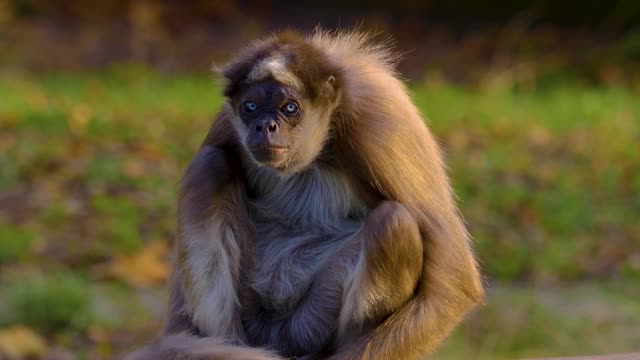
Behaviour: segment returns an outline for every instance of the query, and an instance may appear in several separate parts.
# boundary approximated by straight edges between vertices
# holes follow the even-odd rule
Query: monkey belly
[[[256,229],[256,255],[254,268],[249,277],[251,286],[259,296],[261,304],[264,308],[285,315],[294,310],[300,301],[306,294],[315,276],[323,267],[327,261],[346,240],[354,236],[360,225],[356,222],[350,222],[334,228],[312,227],[293,230],[288,227],[273,223],[257,224]]]

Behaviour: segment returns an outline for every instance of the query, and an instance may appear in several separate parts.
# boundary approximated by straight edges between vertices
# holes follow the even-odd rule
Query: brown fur
[[[342,359],[417,359],[433,351],[470,309],[483,299],[483,288],[466,229],[458,213],[437,144],[395,73],[389,52],[360,33],[315,33],[305,39],[291,34],[259,41],[221,72],[229,80],[224,93],[231,98],[219,114],[202,147],[186,171],[181,190],[177,256],[167,334],[182,332],[206,338],[169,337],[142,350],[136,359],[171,358],[178,353],[186,359],[221,359],[269,359],[274,355],[246,345],[266,347],[287,355]],[[303,121],[302,128],[317,127],[311,132],[302,132],[292,141],[300,143],[300,155],[283,174],[255,163],[241,139],[234,99],[248,85],[247,78],[269,76],[269,68],[274,78],[305,93],[307,114],[315,119]],[[208,343],[206,352],[197,352],[180,341],[196,344]],[[230,341],[238,346],[221,345],[220,340]]]

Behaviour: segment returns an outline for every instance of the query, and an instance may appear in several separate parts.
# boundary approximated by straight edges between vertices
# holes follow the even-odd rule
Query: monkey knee
[[[381,275],[388,271],[391,271],[407,279],[406,283],[409,287],[414,286],[422,271],[423,259],[423,248],[422,241],[416,220],[405,206],[397,202],[387,201],[381,204],[372,211],[365,222],[365,237],[363,250],[370,270],[370,276]],[[377,269],[386,269],[378,274]]]
[[[392,241],[394,246],[398,246],[400,242],[412,247],[421,246],[421,244],[417,222],[413,216],[405,206],[400,203],[392,201],[385,201],[372,210],[366,220],[367,226],[375,230],[373,235],[385,240]]]

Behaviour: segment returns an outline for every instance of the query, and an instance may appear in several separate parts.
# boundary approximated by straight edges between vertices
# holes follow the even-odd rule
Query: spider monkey
[[[438,146],[395,71],[393,53],[361,32],[315,32],[307,36],[286,32],[254,43],[220,71],[226,82],[224,93],[226,100],[203,143],[187,169],[182,182],[179,203],[179,231],[168,321],[161,338],[131,355],[130,359],[280,359],[284,357],[347,359],[418,359],[432,352],[470,310],[484,299],[483,285],[468,234],[457,210]]]

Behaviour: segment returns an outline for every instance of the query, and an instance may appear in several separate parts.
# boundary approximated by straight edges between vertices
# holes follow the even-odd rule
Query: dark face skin
[[[273,80],[266,80],[252,84],[243,91],[236,100],[237,112],[248,131],[244,142],[255,160],[263,164],[277,169],[286,166],[294,144],[293,131],[301,122],[303,111],[300,106],[302,97],[291,88],[285,86]]]

